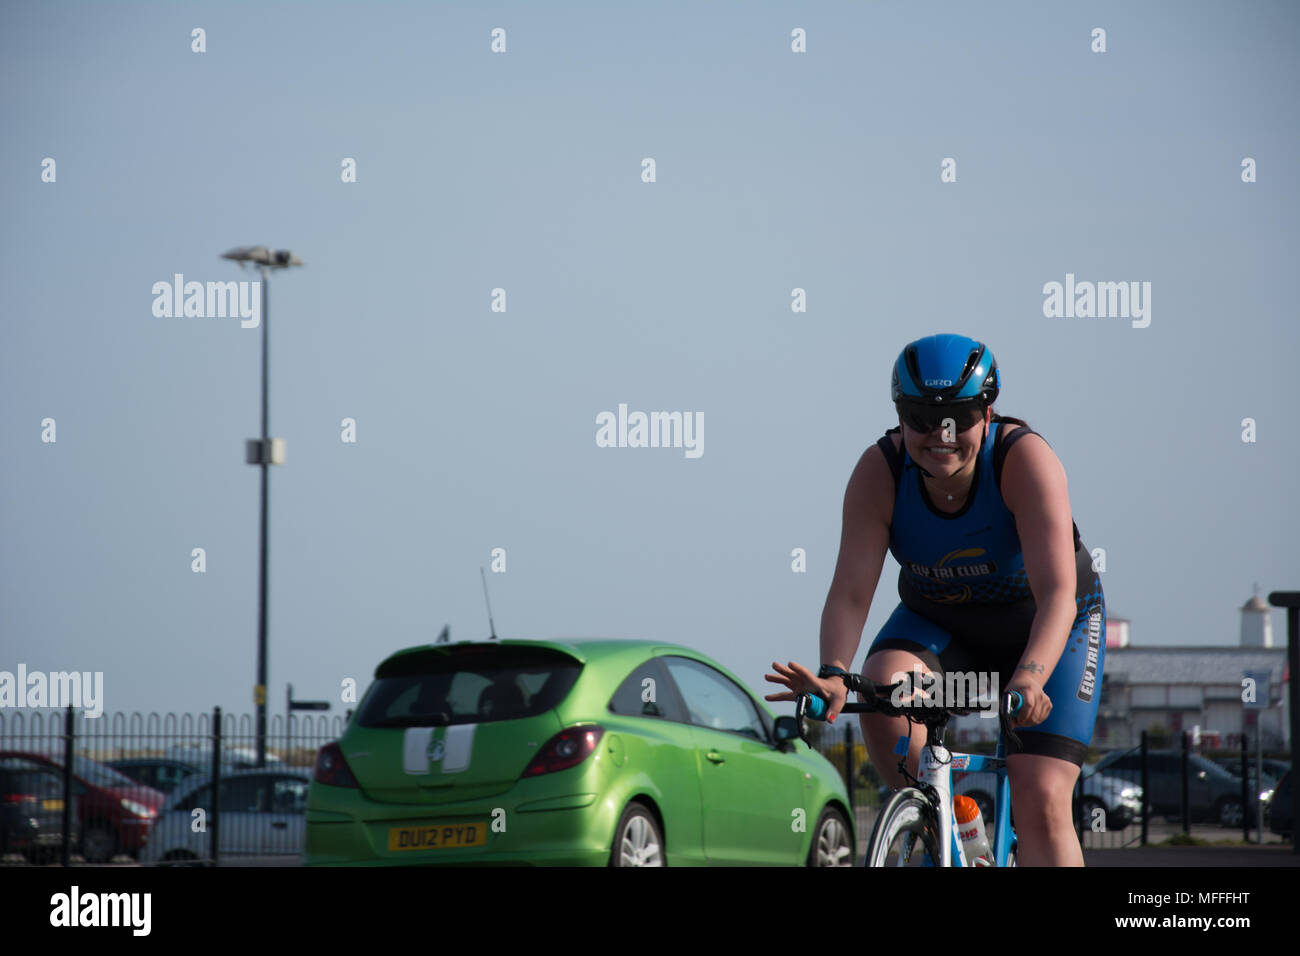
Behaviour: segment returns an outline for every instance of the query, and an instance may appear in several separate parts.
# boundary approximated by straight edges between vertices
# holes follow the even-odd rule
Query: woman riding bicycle
[[[818,693],[828,700],[827,718],[833,721],[846,701],[847,689],[835,671],[846,671],[855,657],[887,549],[901,565],[898,586],[901,602],[870,645],[862,676],[891,684],[918,670],[942,680],[946,672],[997,674],[1000,691],[1018,690],[1025,706],[1014,722],[1022,745],[1007,744],[1007,762],[1018,841],[1018,865],[1084,865],[1072,818],[1072,794],[1096,720],[1104,659],[1105,604],[1100,581],[1072,519],[1064,468],[1045,441],[1024,422],[992,413],[1001,383],[996,363],[986,345],[960,335],[935,335],[908,344],[894,363],[891,391],[900,422],[859,458],[845,494],[840,552],[821,621],[821,670],[817,676],[794,662],[766,678],[790,689],[766,700],[792,700],[800,693]],[[883,780],[898,788],[904,785],[893,747],[909,731],[907,718],[862,713],[861,725],[870,758]],[[906,765],[914,777],[927,731],[916,724]]]

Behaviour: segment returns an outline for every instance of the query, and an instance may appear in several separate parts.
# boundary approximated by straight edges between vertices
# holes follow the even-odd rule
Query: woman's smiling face
[[[948,432],[940,425],[928,433],[916,430],[900,420],[904,444],[911,458],[920,464],[936,478],[952,477],[973,462],[980,449],[985,429],[991,418],[990,410],[986,409],[983,417],[965,431],[956,431],[955,426]]]

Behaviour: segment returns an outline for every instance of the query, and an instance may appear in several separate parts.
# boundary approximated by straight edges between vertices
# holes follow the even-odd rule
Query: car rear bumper
[[[303,866],[530,866],[599,866],[610,858],[610,841],[615,822],[602,804],[596,804],[594,792],[564,809],[494,808],[505,812],[467,812],[453,808],[410,808],[401,816],[386,816],[382,819],[329,819],[342,814],[308,813]],[[486,826],[485,843],[474,847],[447,847],[428,849],[389,849],[389,831],[406,827],[463,827],[472,824]]]
[[[307,866],[352,865],[402,866],[407,865],[521,865],[574,866],[603,865],[609,858],[612,835],[617,819],[612,801],[599,801],[595,792],[521,801],[498,800],[495,805],[398,806],[372,803],[355,794],[356,809],[352,812],[307,810],[303,864]],[[428,849],[389,849],[389,834],[393,829],[463,827],[474,824],[486,827],[483,845],[462,847],[452,846]]]

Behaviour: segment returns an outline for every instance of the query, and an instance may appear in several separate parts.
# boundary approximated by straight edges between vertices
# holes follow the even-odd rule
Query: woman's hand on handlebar
[[[1014,690],[1020,694],[1023,700],[1023,705],[1019,712],[1011,718],[1011,727],[1038,725],[1046,720],[1052,709],[1053,704],[1040,685],[1029,677],[1013,678],[1004,689],[1004,693]]]
[[[824,679],[820,679],[807,669],[798,663],[791,661],[787,667],[773,661],[772,667],[778,673],[765,675],[765,680],[786,686],[789,690],[785,692],[767,695],[764,700],[773,701],[794,701],[799,694],[816,694],[824,698],[828,703],[827,720],[832,723],[847,700],[848,691],[842,679],[836,676]]]

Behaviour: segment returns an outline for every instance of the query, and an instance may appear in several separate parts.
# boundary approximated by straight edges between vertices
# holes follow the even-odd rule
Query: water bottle
[[[969,864],[976,866],[991,866],[991,848],[988,841],[983,820],[978,805],[974,799],[963,795],[954,795],[953,800],[954,811],[958,827],[958,835],[962,842],[963,851]]]

